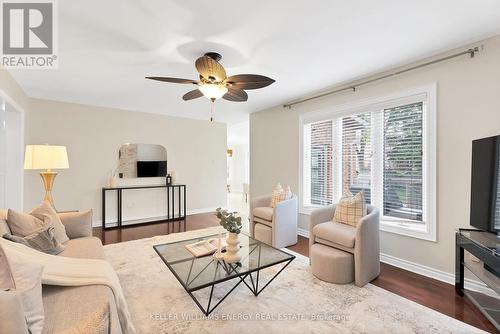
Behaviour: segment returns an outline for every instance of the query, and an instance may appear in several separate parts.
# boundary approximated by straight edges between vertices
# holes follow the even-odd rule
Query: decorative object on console
[[[167,174],[166,181],[166,185],[171,185],[172,183],[172,176],[169,174]]]
[[[226,253],[224,256],[224,261],[228,263],[238,263],[241,259],[241,255],[238,253],[240,249],[238,235],[241,231],[242,226],[241,219],[237,212],[229,212],[220,208],[216,208],[216,216],[220,221],[220,225],[226,229],[229,232],[226,241],[227,242]]]
[[[45,195],[44,200],[48,201],[51,205],[51,206],[55,208],[51,192],[53,187],[54,180],[58,173],[51,170],[56,169],[65,169],[69,168],[68,158],[66,148],[65,146],[39,145],[26,145],[24,167],[25,170],[32,170],[45,169],[46,171],[39,173],[43,181],[45,190]]]

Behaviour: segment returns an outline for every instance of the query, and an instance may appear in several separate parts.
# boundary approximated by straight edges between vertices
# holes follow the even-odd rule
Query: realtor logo
[[[54,2],[49,0],[41,1],[22,2],[10,0],[4,0],[2,4],[2,65],[8,68],[56,68],[57,62],[57,57],[55,54],[55,6]]]

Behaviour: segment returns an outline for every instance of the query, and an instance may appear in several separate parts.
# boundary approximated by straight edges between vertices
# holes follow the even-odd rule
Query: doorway
[[[248,232],[249,182],[249,121],[243,122],[232,125],[228,125],[227,144],[228,142],[227,155],[227,208],[232,211],[237,211],[242,215],[243,229]]]

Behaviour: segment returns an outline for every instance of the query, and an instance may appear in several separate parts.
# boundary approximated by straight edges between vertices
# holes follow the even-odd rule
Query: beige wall
[[[226,163],[226,124],[151,114],[44,100],[32,99],[26,117],[25,144],[36,144],[47,143],[67,146],[70,168],[66,170],[60,170],[55,183],[53,194],[57,210],[69,210],[94,208],[94,221],[101,221],[101,187],[105,185],[112,169],[116,168],[118,161],[118,151],[122,143],[143,143],[163,145],[167,149],[168,161],[168,170],[175,170],[175,182],[187,185],[187,206],[188,212],[210,209],[225,205]],[[123,201],[124,219],[145,217],[149,215],[160,215],[165,213],[165,189],[156,190],[137,190],[124,192]],[[43,196],[43,188],[37,171],[25,171],[24,204],[25,210],[29,210],[39,203]],[[108,198],[109,207],[107,219],[115,217],[115,199],[111,194]],[[152,181],[143,178],[142,183]]]
[[[381,232],[381,252],[390,255],[450,273],[454,273],[454,232],[459,227],[467,227],[469,223],[471,141],[476,138],[500,134],[500,36],[473,45],[484,43],[484,50],[472,60],[467,56],[451,60],[366,86],[358,88],[356,93],[342,93],[296,106],[289,110],[280,106],[252,114],[250,120],[251,192],[252,196],[269,193],[277,182],[290,185],[293,191],[298,191],[299,175],[299,115],[322,108],[354,102],[362,99],[386,95],[437,82],[437,243],[384,232]],[[300,214],[299,227],[306,228],[308,217]],[[325,70],[334,72],[335,66]]]

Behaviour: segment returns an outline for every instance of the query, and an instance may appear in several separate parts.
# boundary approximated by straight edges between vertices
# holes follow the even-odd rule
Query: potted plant
[[[224,256],[224,261],[228,263],[236,263],[240,261],[241,257],[238,253],[240,247],[239,246],[240,242],[238,238],[238,235],[241,231],[242,226],[241,219],[237,212],[229,212],[220,208],[216,208],[216,216],[220,221],[220,225],[229,232],[225,242],[227,242],[226,253]]]

